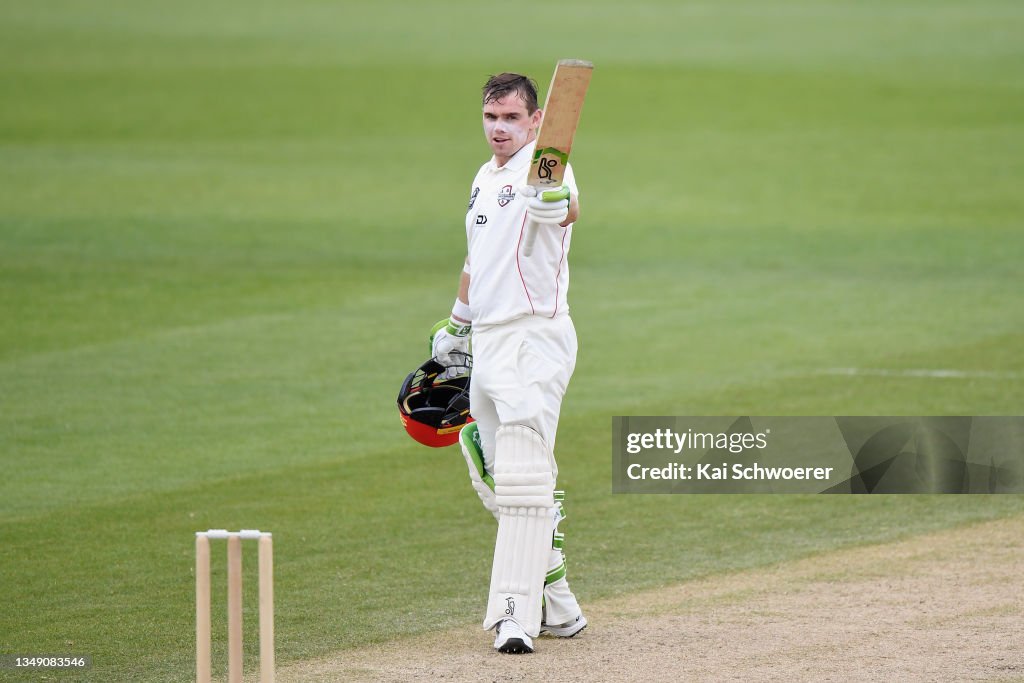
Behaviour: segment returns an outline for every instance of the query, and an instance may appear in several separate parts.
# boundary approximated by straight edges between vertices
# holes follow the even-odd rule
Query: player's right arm
[[[459,322],[467,324],[471,324],[472,321],[471,316],[468,316],[469,292],[471,276],[469,270],[468,257],[463,270],[460,276],[459,289],[458,287],[457,299],[465,304],[467,308],[466,312],[468,317],[464,318],[456,314],[454,310],[452,316]]]
[[[468,257],[459,280],[458,294],[449,317],[435,323],[431,331],[431,355],[443,364],[450,364],[452,360],[450,357],[452,353],[469,354],[469,336],[472,324],[472,317],[468,302],[469,298],[470,273]]]
[[[469,338],[472,322],[472,316],[469,306],[469,293],[471,278],[470,260],[467,253],[460,276],[457,294],[450,316],[434,324],[430,334],[431,356],[444,364],[450,364],[450,354],[455,351],[469,355]],[[473,222],[469,219],[478,195],[480,185],[478,181],[481,170],[471,186],[469,204],[467,208],[466,231],[467,251],[472,239]]]

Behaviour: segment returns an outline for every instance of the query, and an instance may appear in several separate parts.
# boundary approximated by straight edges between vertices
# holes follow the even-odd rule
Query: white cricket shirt
[[[474,327],[493,325],[532,315],[552,318],[568,312],[567,293],[569,282],[568,255],[573,227],[537,225],[537,236],[531,257],[522,254],[526,233],[526,207],[528,199],[518,191],[525,183],[536,142],[531,142],[520,150],[500,169],[493,158],[481,167],[473,182],[466,219],[470,278],[469,301]],[[571,165],[567,165],[564,181],[574,195],[578,193]]]

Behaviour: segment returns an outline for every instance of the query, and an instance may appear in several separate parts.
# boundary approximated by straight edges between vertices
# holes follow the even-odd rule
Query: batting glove
[[[567,219],[569,210],[570,198],[570,190],[568,186],[564,185],[558,189],[539,191],[532,186],[527,185],[520,189],[525,196],[530,197],[527,206],[527,218],[534,223],[552,225],[559,225]]]
[[[470,353],[470,338],[471,324],[463,324],[449,318],[436,322],[431,331],[430,341],[431,347],[431,356],[444,366],[465,366],[467,357]],[[452,370],[456,374],[461,374],[456,370]]]

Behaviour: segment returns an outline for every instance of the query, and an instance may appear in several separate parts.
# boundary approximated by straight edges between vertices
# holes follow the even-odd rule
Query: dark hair
[[[483,104],[496,101],[514,93],[519,95],[525,103],[528,113],[532,115],[538,108],[537,84],[532,78],[519,74],[506,72],[501,74],[490,76],[488,80],[482,89],[483,95]]]

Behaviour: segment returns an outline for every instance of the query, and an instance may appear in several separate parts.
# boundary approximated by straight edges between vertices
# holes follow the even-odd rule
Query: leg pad
[[[487,615],[484,622],[484,629],[490,629],[503,619],[513,619],[531,636],[538,636],[541,619],[541,605],[552,540],[552,522],[554,511],[554,484],[552,456],[548,446],[536,431],[523,425],[504,425],[496,432],[495,491],[499,514],[499,525],[495,550]]]

